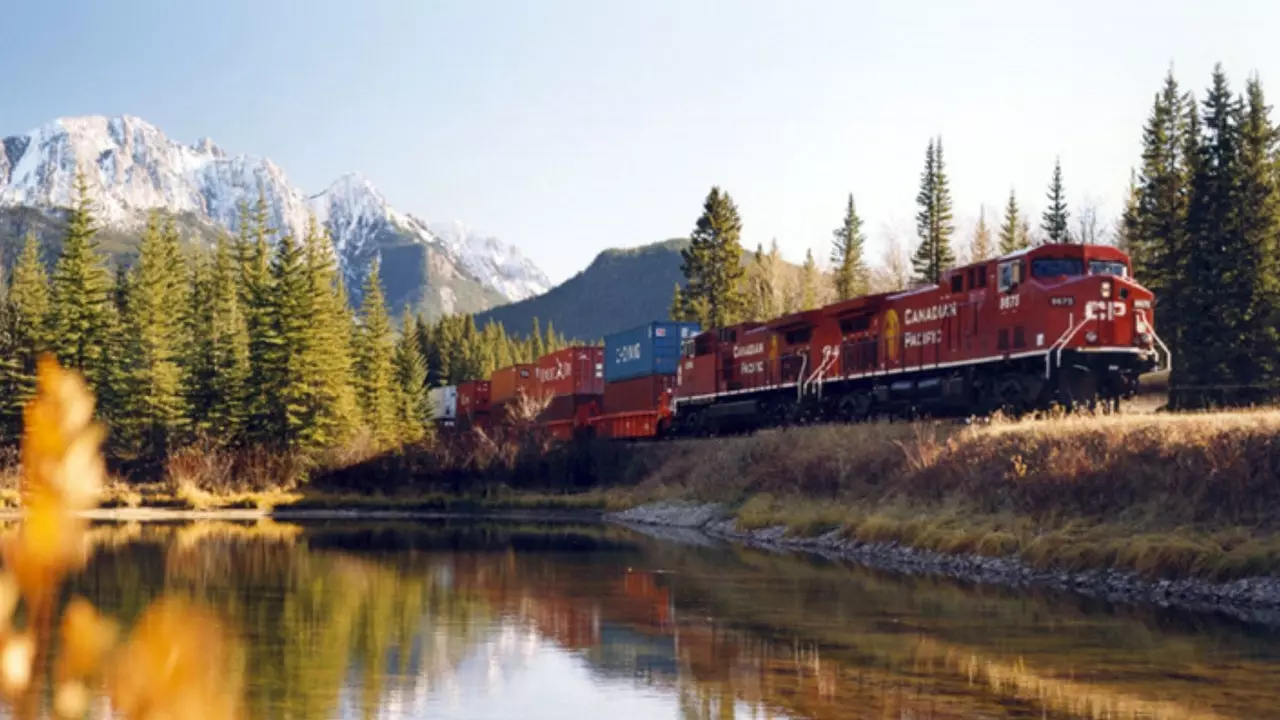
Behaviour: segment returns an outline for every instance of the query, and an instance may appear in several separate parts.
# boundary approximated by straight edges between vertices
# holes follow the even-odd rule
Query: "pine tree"
[[[191,340],[184,364],[183,391],[188,404],[189,424],[196,434],[225,445],[243,441],[247,418],[247,386],[249,374],[249,337],[239,289],[240,268],[230,240],[221,233],[215,241],[212,258],[197,258],[189,295],[187,315]]]
[[[416,340],[417,328],[412,316],[406,311],[402,323],[403,330],[395,345],[395,371],[398,388],[397,397],[396,419],[402,439],[412,441],[422,438],[430,416],[426,384],[426,365],[419,351]]]
[[[1045,232],[1048,243],[1071,243],[1072,239],[1069,232],[1069,217],[1063,184],[1060,160],[1055,160],[1054,171],[1047,194],[1049,205],[1042,215],[1041,229]]]
[[[366,426],[377,441],[388,444],[395,440],[397,398],[394,360],[395,344],[381,286],[379,267],[375,264],[366,278],[362,294],[361,321],[357,335],[359,341],[356,347],[356,380],[357,394]],[[463,378],[454,377],[450,384],[455,384]]]
[[[314,420],[312,441],[320,445],[333,445],[349,437],[359,425],[360,413],[352,377],[354,321],[333,250],[333,242],[327,230],[322,230],[313,216],[309,221],[305,239],[305,261],[310,290],[309,310],[311,322],[305,365],[312,377],[314,407],[310,413]]]
[[[748,264],[745,279],[745,301],[744,320],[765,321],[777,316],[775,281],[776,273],[773,256],[764,253],[763,247],[758,245]]]
[[[917,232],[921,242],[912,261],[917,280],[928,283],[939,283],[944,271],[954,264],[954,256],[949,242],[954,231],[952,223],[952,206],[945,168],[941,138],[930,140],[926,154],[925,168],[922,172],[920,190],[917,196]]]
[[[1131,264],[1133,263],[1133,250],[1138,241],[1139,235],[1138,224],[1140,219],[1139,214],[1139,191],[1136,172],[1131,170],[1129,183],[1126,189],[1124,202],[1121,215],[1117,222],[1115,233],[1116,247],[1130,256]]]
[[[1015,192],[1011,190],[1005,212],[1004,218],[999,231],[999,254],[1006,255],[1027,248],[1030,244],[1029,236],[1023,224],[1023,219],[1016,198]]]
[[[1280,191],[1276,186],[1277,132],[1271,120],[1260,81],[1255,75],[1248,81],[1244,99],[1237,106],[1235,125],[1239,134],[1239,163],[1236,190],[1240,229],[1238,249],[1227,259],[1229,276],[1235,279],[1232,286],[1242,310],[1241,324],[1232,336],[1238,340],[1233,344],[1232,375],[1238,384],[1250,386],[1234,399],[1235,403],[1248,404],[1271,400],[1280,389],[1277,364],[1280,360],[1280,335],[1276,324],[1280,316]]]
[[[109,308],[110,276],[97,251],[96,228],[87,181],[83,173],[77,172],[75,184],[76,196],[68,216],[66,233],[53,274],[51,290],[50,339],[55,352],[65,367],[82,373],[93,387],[99,386],[106,379],[102,353],[107,329]]]
[[[1213,74],[1212,84],[1203,103],[1203,135],[1194,167],[1188,218],[1190,255],[1189,270],[1184,292],[1187,302],[1179,304],[1179,312],[1185,314],[1184,342],[1189,384],[1198,389],[1185,398],[1194,406],[1232,401],[1232,394],[1225,387],[1253,382],[1251,375],[1236,376],[1242,365],[1237,358],[1243,338],[1239,335],[1247,326],[1249,283],[1241,276],[1239,254],[1246,250],[1241,231],[1240,186],[1240,159],[1239,104],[1232,94],[1220,65]]]
[[[1142,166],[1138,176],[1132,234],[1128,249],[1135,278],[1154,292],[1158,303],[1157,320],[1162,335],[1168,335],[1168,310],[1178,294],[1175,277],[1181,274],[1178,266],[1187,250],[1187,204],[1189,193],[1186,147],[1188,113],[1195,113],[1195,103],[1182,97],[1171,70],[1161,91],[1156,95],[1151,113],[1143,130]]]
[[[846,300],[864,295],[868,292],[869,272],[864,256],[865,237],[862,231],[863,220],[857,214],[853,195],[849,193],[843,224],[833,232],[834,238],[831,260],[834,271],[834,284],[836,300]]]
[[[688,247],[682,250],[682,271],[687,283],[680,296],[682,307],[681,317],[698,321],[706,328],[725,327],[739,321],[743,311],[742,279],[745,273],[741,260],[740,236],[742,225],[738,210],[729,194],[714,186],[704,202],[702,215],[698,219]]]
[[[122,315],[123,342],[125,418],[138,444],[137,449],[148,457],[164,457],[184,415],[180,381],[179,354],[182,348],[181,312],[186,288],[186,274],[175,275],[182,261],[175,239],[156,211],[148,219],[130,281],[130,289]]]
[[[994,252],[991,231],[985,217],[985,205],[980,210],[980,215],[970,242],[968,262],[972,263],[990,259]]]
[[[286,232],[279,238],[270,266],[272,292],[267,301],[267,343],[261,361],[261,370],[253,368],[254,373],[262,372],[265,410],[258,429],[258,442],[290,450],[308,449],[318,445],[316,415],[318,389],[315,385],[316,375],[311,349],[314,345],[313,283],[307,268],[306,252],[291,233]],[[251,337],[251,359],[254,342],[259,339]]]
[[[249,369],[246,379],[244,403],[241,413],[246,422],[244,430],[247,438],[254,442],[269,443],[276,428],[272,426],[271,397],[270,357],[278,343],[273,325],[273,309],[274,283],[271,272],[269,239],[273,231],[269,226],[265,191],[259,188],[259,197],[252,210],[242,206],[240,228],[234,248],[239,268],[239,302],[243,312],[249,344],[248,349]]]
[[[532,345],[532,354],[535,359],[541,357],[546,354],[547,350],[540,326],[539,319],[535,316],[532,322],[532,329],[530,334],[530,338]]]
[[[0,409],[0,434],[16,438],[22,427],[22,408],[35,390],[35,369],[38,356],[50,347],[48,332],[50,305],[49,279],[40,257],[39,243],[34,233],[28,233],[22,251],[10,276],[5,301],[7,348],[11,365],[8,370],[9,380],[0,390],[4,395],[3,405]]]

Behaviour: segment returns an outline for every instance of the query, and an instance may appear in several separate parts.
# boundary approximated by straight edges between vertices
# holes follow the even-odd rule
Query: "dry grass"
[[[797,534],[813,535],[839,528],[861,540],[903,543],[941,551],[1020,556],[1042,568],[1125,567],[1153,576],[1204,576],[1226,578],[1277,572],[1280,560],[1280,411],[1175,415],[1158,414],[1058,417],[1017,422],[999,420],[975,425],[901,424],[820,427],[760,433],[752,437],[670,444],[661,467],[636,489],[637,498],[673,497],[738,503],[737,518],[746,527],[785,525]]]

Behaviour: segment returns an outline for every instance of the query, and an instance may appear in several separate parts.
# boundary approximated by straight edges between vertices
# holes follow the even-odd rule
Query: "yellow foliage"
[[[86,562],[89,534],[83,512],[98,506],[106,474],[100,448],[106,432],[93,418],[95,400],[81,377],[60,367],[50,355],[39,359],[36,395],[25,408],[20,489],[22,520],[3,540],[4,573],[0,573],[0,689],[22,719],[38,716],[43,681],[39,675],[52,651],[57,597],[65,576]],[[58,627],[60,647],[54,666],[53,711],[60,717],[83,717],[91,704],[89,687],[110,667],[109,696],[114,709],[126,718],[239,718],[242,680],[239,644],[211,612],[184,601],[162,598],[146,611],[126,644],[117,646],[118,623],[101,615],[86,598],[73,598],[66,607]],[[26,628],[11,626],[20,603],[24,605]]]

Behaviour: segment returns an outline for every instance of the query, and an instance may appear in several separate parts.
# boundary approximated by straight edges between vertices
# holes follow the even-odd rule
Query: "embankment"
[[[1188,605],[1280,608],[1280,412],[1078,417],[973,426],[917,424],[815,427],[670,446],[658,467],[628,492],[633,510],[613,516],[620,520],[701,527],[709,533],[755,544],[820,551],[899,571],[936,573],[983,582],[1053,585],[1107,597]]]

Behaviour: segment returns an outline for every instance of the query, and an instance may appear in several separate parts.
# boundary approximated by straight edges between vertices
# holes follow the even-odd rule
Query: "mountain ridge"
[[[433,233],[428,222],[393,208],[373,183],[359,173],[345,173],[318,193],[305,193],[291,184],[283,170],[268,158],[245,154],[231,155],[207,137],[189,145],[172,140],[157,127],[134,115],[60,117],[25,133],[2,138],[0,148],[0,244],[14,244],[15,238],[3,234],[23,227],[36,230],[47,246],[55,243],[61,209],[70,205],[76,171],[84,170],[100,224],[119,237],[110,250],[116,257],[128,259],[131,231],[139,231],[152,209],[183,219],[183,229],[203,243],[217,230],[237,231],[241,206],[257,201],[260,191],[267,201],[269,222],[278,230],[301,234],[312,217],[329,230],[344,278],[354,303],[374,262],[381,263],[384,290],[394,311],[409,308],[432,317],[455,312],[473,312],[538,294],[552,285],[546,275],[512,245],[470,230],[445,240]]]

